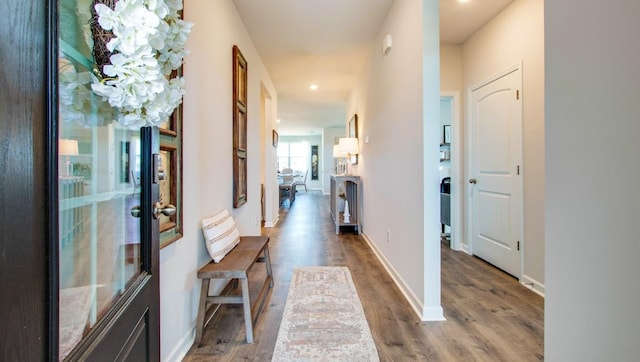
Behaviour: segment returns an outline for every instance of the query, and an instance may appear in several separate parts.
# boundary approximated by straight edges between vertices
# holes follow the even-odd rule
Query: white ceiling
[[[510,4],[514,0],[469,0],[465,3],[458,0],[440,0],[440,39],[442,44],[461,44]]]
[[[324,127],[343,127],[346,121],[345,103],[363,64],[394,0],[233,0],[236,7],[278,91],[278,116],[281,121],[278,128],[281,135],[304,134],[319,134]],[[514,0],[471,0],[466,3],[460,3],[456,0],[440,0],[440,30],[441,42],[447,44],[460,44]],[[308,89],[311,83],[318,84],[319,88],[316,92]]]

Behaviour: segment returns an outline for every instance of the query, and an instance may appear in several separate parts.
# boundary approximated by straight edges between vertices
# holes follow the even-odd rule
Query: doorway
[[[455,250],[463,250],[462,235],[462,222],[461,211],[463,210],[461,202],[462,200],[461,196],[463,188],[461,183],[462,173],[462,160],[461,153],[463,140],[462,136],[460,116],[460,93],[451,91],[442,91],[440,98],[441,137],[440,148],[440,175],[441,185],[448,176],[449,179],[448,194],[442,195],[443,191],[441,186],[441,220],[446,212],[444,203],[448,203],[448,224],[442,223],[444,226],[443,235],[448,237],[450,247]]]
[[[469,240],[472,253],[514,276],[520,278],[522,274],[522,250],[524,241],[522,227],[523,208],[522,193],[522,94],[522,78],[521,65],[517,65],[497,76],[471,89],[469,97],[469,146],[468,150],[469,168],[469,177],[468,181],[469,193],[468,202],[470,214],[469,221]]]
[[[277,164],[275,134],[277,134],[274,127],[274,117],[275,105],[266,87],[261,82],[260,93],[260,110],[261,138],[260,146],[261,154],[261,167],[260,171],[261,179],[261,225],[265,227],[274,227],[278,221],[278,199]]]

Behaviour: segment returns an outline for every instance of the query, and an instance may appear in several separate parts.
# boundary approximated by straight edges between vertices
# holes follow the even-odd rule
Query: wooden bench
[[[221,304],[243,304],[247,343],[253,343],[253,323],[257,317],[257,312],[266,300],[268,290],[273,287],[273,281],[271,265],[268,247],[269,236],[248,236],[240,238],[240,243],[219,263],[211,262],[200,269],[197,274],[198,278],[202,280],[196,328],[195,344],[200,345],[204,329],[213,315],[211,307]],[[251,303],[249,289],[248,272],[256,262],[264,262],[266,269],[266,278],[252,308]],[[237,287],[237,279],[241,284],[241,295],[229,295],[225,293],[231,288],[225,287],[220,295],[209,296],[210,279],[231,279]]]

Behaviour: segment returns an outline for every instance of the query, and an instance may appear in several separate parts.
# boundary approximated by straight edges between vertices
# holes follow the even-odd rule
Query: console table
[[[336,234],[339,234],[341,226],[354,226],[359,234],[361,233],[361,208],[362,192],[360,176],[348,175],[331,175],[330,178],[331,191],[330,212],[336,228]],[[350,222],[344,222],[344,209],[340,200],[348,201],[350,215]]]

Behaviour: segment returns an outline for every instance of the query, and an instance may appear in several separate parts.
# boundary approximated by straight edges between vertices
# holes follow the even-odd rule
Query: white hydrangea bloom
[[[112,109],[106,102],[98,101],[95,94],[89,88],[92,82],[92,74],[88,72],[76,72],[72,66],[69,66],[59,73],[59,107],[61,120],[66,123],[75,123],[87,127],[102,125],[111,122],[113,113]]]
[[[182,0],[165,0],[165,4],[167,5],[170,10],[170,12],[176,16],[177,18],[177,12],[183,9],[183,4]]]
[[[107,6],[103,4],[95,4],[95,10],[99,17],[98,22],[101,27],[106,30],[111,30],[116,25],[122,21],[113,10]]]
[[[113,54],[110,58],[110,64],[104,66],[102,70],[106,78],[92,83],[92,90],[106,100],[110,105],[119,109],[118,122],[127,127],[138,127],[142,125],[155,125],[163,123],[181,102],[184,91],[184,82],[183,78],[166,79],[170,73],[181,66],[183,57],[187,54],[184,46],[193,25],[178,18],[178,13],[182,8],[182,0],[119,0],[113,10],[102,4],[97,4],[95,8],[100,26],[113,32],[114,38],[108,42],[107,47]]]
[[[154,12],[160,19],[164,19],[165,17],[169,15],[170,11],[169,7],[164,1],[160,0],[148,0],[147,2],[147,6],[149,10]]]

